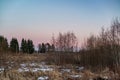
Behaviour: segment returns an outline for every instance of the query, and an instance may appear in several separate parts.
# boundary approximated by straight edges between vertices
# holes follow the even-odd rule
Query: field
[[[0,80],[120,80],[120,74],[118,73],[116,73],[108,68],[106,68],[100,71],[101,70],[92,71],[92,70],[85,67],[79,64],[75,61],[79,61],[80,59],[80,54],[76,53],[72,54],[74,53],[58,54],[60,53],[46,53],[36,54],[38,53],[30,54],[20,54],[22,53],[17,54],[7,53],[3,53],[5,54],[1,54],[0,61]]]

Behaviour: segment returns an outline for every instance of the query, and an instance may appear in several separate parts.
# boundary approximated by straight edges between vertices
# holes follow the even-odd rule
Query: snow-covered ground
[[[39,72],[49,72],[56,71],[56,70],[62,75],[64,75],[64,72],[66,75],[66,72],[69,76],[69,77],[74,79],[75,78],[80,78],[83,76],[79,74],[73,74],[72,71],[75,70],[80,71],[84,69],[84,67],[82,67],[76,66],[74,69],[65,67],[66,66],[61,66],[53,65],[55,66],[51,65],[48,65],[44,62],[38,62],[40,63],[34,62],[29,63],[31,62],[26,63],[28,62],[24,63],[26,62],[20,63],[15,64],[14,62],[5,62],[10,65],[8,67],[7,69],[11,69],[9,70],[13,69],[17,70],[19,73],[26,72],[35,72],[33,73],[41,71]],[[39,76],[37,80],[49,80],[49,77],[47,76]],[[2,73],[6,68],[3,67],[5,66],[0,66],[0,73]],[[17,66],[15,69],[16,64]]]
[[[17,72],[30,72],[28,71],[35,72],[42,71],[43,72],[50,71],[54,71],[55,69],[55,67],[51,67],[50,65],[46,65],[46,63],[45,62],[37,63],[34,62],[30,63],[21,63],[17,65],[19,66],[17,70],[19,71]],[[71,71],[71,69],[67,68],[61,68],[60,71],[60,73],[66,73],[64,72],[70,73]],[[5,63],[9,64],[8,69],[10,69],[14,68],[14,64],[15,66],[14,62],[7,62]],[[75,66],[77,67],[76,70],[80,70],[79,71],[84,69],[84,67]],[[4,71],[4,67],[1,67],[0,65],[0,72],[3,72]]]
[[[5,62],[10,65],[6,67],[7,66],[0,66],[0,74],[4,72],[6,69],[9,70],[13,69],[18,71],[19,73],[26,72],[31,72],[36,73],[37,72],[50,73],[48,72],[52,73],[51,72],[56,74],[57,71],[59,75],[60,73],[59,77],[60,75],[61,77],[65,75],[66,76],[68,77],[65,79],[69,78],[75,80],[73,79],[78,79],[76,80],[81,79],[85,76],[83,74],[85,73],[80,73],[84,70],[86,69],[82,66],[77,66],[71,67],[67,66],[69,67],[65,66],[61,66],[53,65],[48,65],[44,62],[37,62],[39,63],[35,62],[31,62],[33,63],[27,62],[29,63],[25,62],[27,63],[19,63],[15,64],[14,62]],[[47,80],[51,79],[51,76],[47,74],[39,76],[38,75],[37,80]],[[104,75],[102,75],[102,78],[105,79],[109,79],[109,77]],[[93,78],[88,79],[91,80],[93,80]],[[16,64],[17,66],[15,69]]]
[[[22,63],[21,65],[20,63],[20,68],[17,70],[20,72],[28,72],[29,71],[33,72],[44,71],[42,72],[49,71],[53,71],[53,68],[52,68],[47,65],[39,63],[29,63],[31,64],[27,63]]]

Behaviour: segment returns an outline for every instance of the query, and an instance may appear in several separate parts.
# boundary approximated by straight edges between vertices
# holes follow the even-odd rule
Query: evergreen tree
[[[34,52],[34,48],[33,41],[32,40],[28,40],[27,43],[27,52],[31,54]]]
[[[21,51],[24,53],[30,53],[30,54],[34,52],[34,48],[33,41],[31,40],[27,40],[27,41],[24,39],[22,39],[21,44]]]
[[[2,36],[0,36],[0,52],[4,52],[8,51],[8,44],[7,39]]]
[[[22,39],[21,44],[21,50],[24,54],[25,50],[25,43],[24,39]]]
[[[28,49],[27,51],[28,47],[27,42],[28,41],[24,40],[24,53],[27,53]]]
[[[18,53],[19,51],[19,46],[18,42],[16,38],[12,38],[12,40],[10,42],[10,48],[11,52],[15,52]]]
[[[46,52],[46,48],[44,43],[42,43],[41,51],[39,52],[44,53]]]
[[[42,52],[41,51],[41,47],[42,48],[41,44],[38,44],[38,53]]]

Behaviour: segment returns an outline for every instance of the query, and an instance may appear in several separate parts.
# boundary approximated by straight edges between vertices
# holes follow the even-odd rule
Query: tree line
[[[38,44],[38,51],[35,51],[35,48],[32,40],[29,39],[27,40],[23,38],[21,41],[21,47],[19,44],[17,38],[12,38],[10,42],[10,44],[8,44],[8,42],[7,38],[3,37],[5,36],[0,36],[0,52],[6,52],[19,53],[19,52],[22,53],[27,53],[31,54],[35,52],[42,53],[53,51],[54,51],[54,47],[55,48],[53,44],[51,46],[50,43],[46,43]]]
[[[77,49],[78,41],[77,43],[77,38],[73,32],[69,32],[65,33],[59,33],[58,37],[55,38],[53,35],[51,42],[53,43],[49,44],[51,43],[42,43],[38,44],[38,51],[37,51],[38,53],[53,52],[57,51],[58,52],[73,52]],[[23,38],[21,41],[21,45],[19,45],[19,43],[17,39],[18,38],[12,38],[10,42],[10,44],[8,44],[7,38],[3,37],[5,36],[0,36],[0,52],[9,52],[7,51],[15,53],[23,52],[21,53],[28,53],[32,54],[32,53],[36,52],[34,46],[33,41],[29,39],[27,40]]]

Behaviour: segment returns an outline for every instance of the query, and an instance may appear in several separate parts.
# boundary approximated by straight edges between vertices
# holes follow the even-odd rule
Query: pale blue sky
[[[59,32],[63,32],[72,31],[76,34],[78,38],[80,43],[84,41],[82,40],[91,34],[89,33],[97,34],[100,30],[102,26],[107,27],[109,27],[111,23],[112,20],[116,17],[120,17],[120,0],[0,0],[0,35],[3,35],[8,38],[9,41],[12,37],[17,37],[20,42],[22,37],[27,39],[29,38],[33,40],[36,46],[38,43],[45,42],[49,42],[53,33],[54,33],[55,37]]]

